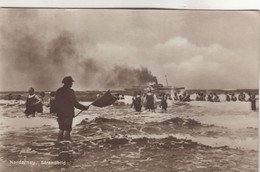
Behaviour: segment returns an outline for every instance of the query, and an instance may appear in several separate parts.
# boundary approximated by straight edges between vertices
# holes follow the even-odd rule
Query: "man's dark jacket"
[[[56,95],[55,100],[57,111],[57,116],[60,117],[65,117],[73,118],[74,116],[74,107],[78,108],[79,109],[84,110],[85,108],[85,106],[79,103],[76,99],[76,97],[74,92],[75,91],[70,88],[63,86],[56,91]]]

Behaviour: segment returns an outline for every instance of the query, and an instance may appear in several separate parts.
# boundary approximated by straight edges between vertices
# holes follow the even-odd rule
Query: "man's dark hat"
[[[71,76],[67,76],[63,78],[62,83],[74,82],[74,81]]]

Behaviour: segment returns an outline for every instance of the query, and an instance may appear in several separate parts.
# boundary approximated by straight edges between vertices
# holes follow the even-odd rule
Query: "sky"
[[[111,89],[121,89],[135,85],[143,85],[156,81],[166,85],[166,75],[169,85],[177,87],[184,87],[188,89],[253,89],[258,88],[259,68],[259,11],[240,11],[174,10],[148,10],[76,9],[0,9],[0,91],[24,91],[33,86],[36,90],[55,90],[62,85],[61,81],[64,76],[72,76],[75,81],[73,87],[76,90]]]

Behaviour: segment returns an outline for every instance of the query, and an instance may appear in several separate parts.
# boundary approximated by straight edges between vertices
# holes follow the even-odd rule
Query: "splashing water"
[[[1,150],[2,168],[9,168],[15,170],[26,171],[30,170],[43,171],[49,170],[58,171],[62,169],[74,170],[107,171],[120,171],[124,170],[131,171],[166,171],[170,169],[174,171],[221,171],[228,171],[232,170],[239,171],[253,170],[257,169],[258,140],[258,112],[250,111],[250,104],[247,102],[232,102],[228,103],[224,102],[217,103],[203,102],[191,102],[180,105],[171,104],[166,113],[161,113],[161,109],[156,109],[155,113],[144,110],[141,112],[135,112],[129,107],[130,99],[127,105],[121,106],[111,106],[103,108],[98,108],[91,106],[88,111],[83,111],[73,122],[72,141],[57,143],[56,140],[58,129],[56,116],[47,113],[37,114],[35,118],[26,118],[23,113],[24,105],[22,101],[20,105],[8,102],[1,102],[0,109],[1,117],[0,128]],[[14,165],[9,163],[10,160],[25,160],[36,162],[37,165]],[[64,164],[41,164],[42,161],[51,162],[67,162]],[[82,102],[83,104],[87,105],[91,102]],[[49,112],[45,106],[44,112]],[[76,115],[80,110],[76,110]]]

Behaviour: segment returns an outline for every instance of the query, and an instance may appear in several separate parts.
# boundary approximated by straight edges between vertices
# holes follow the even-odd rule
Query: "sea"
[[[142,112],[136,112],[131,106],[132,96],[126,96],[120,103],[102,108],[90,106],[89,110],[83,112],[74,119],[71,141],[65,141],[57,142],[58,125],[56,114],[49,114],[49,108],[44,106],[44,112],[33,117],[26,117],[24,113],[25,107],[23,100],[19,101],[0,100],[0,171],[28,172],[43,171],[111,171],[125,171],[184,172],[188,171],[197,172],[229,171],[246,172],[258,172],[258,145],[259,105],[257,111],[251,111],[251,102],[225,102],[223,94],[220,102],[207,102],[201,101],[179,102],[168,100],[168,109],[164,113],[158,105],[154,112],[148,111],[142,108]],[[88,105],[92,102],[81,102],[83,104]],[[76,109],[75,114],[81,111]]]

